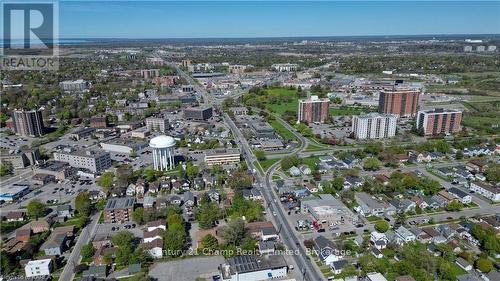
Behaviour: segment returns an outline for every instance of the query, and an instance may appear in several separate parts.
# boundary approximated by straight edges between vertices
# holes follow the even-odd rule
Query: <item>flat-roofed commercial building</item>
[[[237,149],[216,149],[212,150],[208,150],[205,154],[205,163],[210,166],[213,165],[236,164],[240,163],[241,158],[241,155],[239,150]]]
[[[135,202],[135,198],[127,197],[121,198],[109,198],[106,203],[104,210],[105,219],[105,223],[114,223],[119,222],[121,223],[130,221],[131,217],[134,207]]]
[[[356,139],[377,139],[390,138],[395,136],[396,131],[397,117],[396,115],[388,114],[371,113],[366,115],[358,116],[354,116],[352,120],[352,131]]]
[[[76,173],[76,169],[71,167],[68,162],[54,161],[48,161],[44,163],[37,166],[35,170],[32,172],[35,174],[46,174],[54,176],[57,180],[64,180],[69,177]]]
[[[317,123],[322,123],[328,118],[329,104],[330,100],[326,98],[322,99],[318,98],[318,96],[312,96],[308,99],[303,99],[299,100],[298,113],[298,122]]]
[[[70,150],[65,150],[58,152],[54,152],[54,160],[63,162],[67,162],[71,167],[87,169],[95,173],[99,173],[110,167],[111,167],[111,160],[109,152],[102,151],[96,150],[89,150],[85,151],[81,150],[76,151]]]
[[[113,139],[106,142],[104,142],[100,143],[101,146],[103,150],[110,152],[121,153],[130,154],[139,150],[146,147],[147,143],[143,141],[132,140],[126,139]]]
[[[444,134],[449,134],[459,132],[461,129],[462,111],[451,109],[436,108],[436,109],[425,111],[419,111],[417,118],[417,129],[422,130],[426,136],[432,135],[432,136]]]
[[[36,137],[41,137],[44,133],[44,128],[42,116],[42,110],[41,109],[37,110],[13,110],[13,121],[14,129],[16,134],[21,136]]]
[[[213,108],[211,107],[194,107],[190,108],[184,109],[184,116],[186,119],[195,120],[206,120],[212,117],[213,115]]]
[[[35,165],[40,158],[40,154],[38,148],[30,150],[20,150],[4,151],[0,151],[0,162],[10,162],[14,169],[21,169],[31,165]]]
[[[400,117],[412,117],[416,116],[418,108],[420,96],[420,91],[412,89],[398,89],[394,90],[385,90],[380,92],[379,99],[379,113],[390,114],[394,114]]]
[[[158,131],[164,133],[168,130],[169,126],[169,120],[166,118],[162,116],[156,116],[154,117],[149,117],[145,119],[146,126],[149,130],[154,131]]]
[[[243,255],[227,259],[225,263],[219,266],[222,276],[222,280],[227,281],[252,280],[263,280],[283,278],[287,276],[288,268],[286,261],[282,255],[271,255],[261,256]]]
[[[52,259],[42,259],[40,260],[32,260],[27,263],[24,269],[25,269],[25,274],[27,278],[38,278],[44,276],[50,276],[51,273],[53,268]]]
[[[70,81],[63,81],[59,83],[59,86],[65,91],[82,91],[88,88],[89,85],[88,82],[82,79],[78,79],[80,80]]]

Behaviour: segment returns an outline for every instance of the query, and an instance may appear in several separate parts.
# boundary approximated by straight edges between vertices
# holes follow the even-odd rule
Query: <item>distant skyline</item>
[[[128,38],[133,39],[188,38],[221,38],[346,36],[416,35],[451,34],[500,34],[500,1],[439,1],[325,1],[321,2],[309,1],[278,1],[274,2],[214,1],[97,1],[93,2],[71,1],[59,1],[60,15],[60,38]]]

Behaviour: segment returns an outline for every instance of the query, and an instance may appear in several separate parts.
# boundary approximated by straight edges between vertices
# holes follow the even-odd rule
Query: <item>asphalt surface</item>
[[[91,237],[93,237],[95,233],[101,213],[99,212],[95,214],[90,218],[90,223],[82,230],[80,235],[76,243],[67,260],[67,262],[58,280],[66,281],[67,280],[72,280],[74,275],[74,270],[75,266],[79,264],[81,257],[81,248],[89,242]]]

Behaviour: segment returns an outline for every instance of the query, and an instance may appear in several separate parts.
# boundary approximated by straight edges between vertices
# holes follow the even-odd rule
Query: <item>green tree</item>
[[[493,269],[493,265],[492,261],[486,258],[480,258],[476,260],[475,265],[477,269],[484,273],[491,271]]]
[[[13,174],[13,167],[12,163],[8,161],[5,161],[0,164],[0,177],[2,177],[6,175],[10,175]]]
[[[133,222],[134,220],[137,224],[142,225],[144,222],[144,208],[140,207],[138,207],[133,211],[132,216]]]
[[[199,168],[193,164],[191,163],[187,163],[186,170],[186,176],[190,179],[192,179],[199,175]]]
[[[239,245],[239,244],[245,236],[246,232],[245,223],[243,220],[239,219],[235,220],[232,220],[225,226],[223,230],[223,235],[224,239],[228,244]]]
[[[96,181],[99,186],[102,187],[105,192],[108,193],[113,185],[114,179],[114,173],[112,172],[105,172],[96,180],[98,181]]]
[[[218,249],[219,246],[217,238],[210,234],[208,234],[204,236],[201,241],[201,248],[204,249],[208,249],[213,250]]]
[[[380,168],[381,164],[381,163],[378,159],[373,157],[369,157],[368,159],[367,157],[363,164],[363,168],[366,170],[377,170]]]
[[[33,219],[37,219],[44,216],[46,213],[47,209],[46,205],[40,202],[40,200],[36,199],[34,199],[28,203],[27,208],[27,213],[29,217]]]
[[[389,230],[390,226],[388,222],[384,220],[380,220],[375,223],[375,228],[378,232],[383,233],[387,232]]]
[[[460,211],[464,206],[460,201],[456,200],[452,200],[446,207],[446,210],[451,212]]]
[[[297,166],[300,164],[300,160],[294,155],[290,156],[289,156],[282,158],[281,163],[281,168],[286,171],[287,170],[291,168],[293,166]]]
[[[169,225],[169,229],[165,232],[164,237],[164,245],[166,252],[167,256],[176,257],[181,256],[182,254],[182,250],[184,249],[186,241],[186,234],[184,230],[176,229],[178,228],[172,229],[171,230]]]
[[[489,165],[485,172],[487,180],[494,183],[500,182],[500,165],[498,164],[493,164],[493,163]]]
[[[81,255],[83,259],[89,259],[93,257],[95,252],[95,250],[93,246],[92,242],[90,242],[88,243],[82,247],[81,251]]]
[[[86,192],[80,192],[75,199],[75,208],[78,213],[84,216],[89,216],[92,210],[92,207],[91,200],[88,193]]]
[[[111,240],[113,244],[114,245],[118,247],[129,245],[133,245],[132,244],[134,240],[133,234],[130,232],[125,230],[121,230],[123,231],[120,231],[112,237],[112,240]]]

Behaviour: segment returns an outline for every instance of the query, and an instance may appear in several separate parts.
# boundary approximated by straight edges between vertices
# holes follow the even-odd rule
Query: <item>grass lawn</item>
[[[382,219],[376,216],[370,216],[365,218],[370,222],[375,222],[380,220]]]
[[[267,159],[262,161],[258,161],[260,162],[260,165],[264,171],[266,171],[275,163],[280,160],[279,158],[277,159]]]
[[[297,140],[297,139],[293,133],[282,125],[279,121],[275,120],[271,120],[270,124],[279,135],[285,140]]]
[[[301,159],[302,163],[308,165],[312,172],[313,171],[314,171],[316,167],[316,163],[319,159],[319,156],[311,156],[313,157],[309,157]]]
[[[310,143],[309,143],[305,150],[306,151],[321,151],[326,149],[328,149],[323,147]]]
[[[287,96],[291,98],[288,102],[272,103],[267,104],[267,109],[271,111],[276,113],[281,114],[288,110],[297,112],[298,108],[298,101],[297,90],[293,89],[281,88],[270,88],[266,90],[267,92],[267,97],[271,99],[275,98],[277,100],[284,100]]]
[[[259,162],[259,160],[258,162],[257,160],[253,162],[254,165],[261,174],[262,176],[264,173],[264,171],[263,171],[261,166]]]

